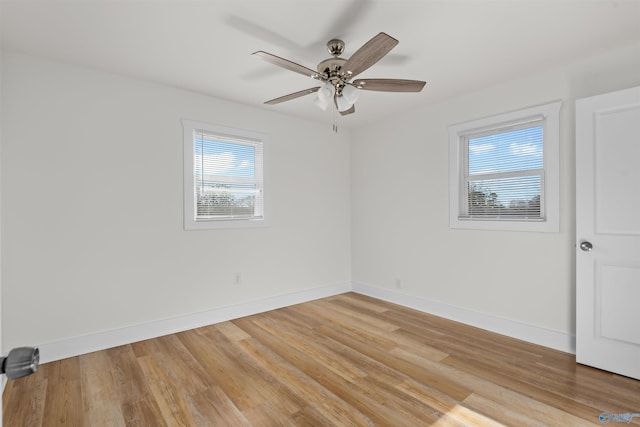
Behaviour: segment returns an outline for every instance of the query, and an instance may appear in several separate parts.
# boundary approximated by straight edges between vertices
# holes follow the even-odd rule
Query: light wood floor
[[[353,293],[349,293],[228,322],[42,365],[36,374],[8,383],[4,396],[4,427],[52,425],[81,426],[394,426],[546,425],[550,426],[599,425],[599,413],[640,413],[640,382],[576,364],[574,356],[505,337]],[[640,425],[640,418],[634,418],[632,425]]]

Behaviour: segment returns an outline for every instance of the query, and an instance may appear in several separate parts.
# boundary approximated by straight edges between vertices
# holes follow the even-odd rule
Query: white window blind
[[[544,162],[544,119],[540,118],[518,126],[511,126],[475,134],[471,133],[462,137],[465,166],[465,174],[462,184],[463,208],[460,213],[461,218],[503,219],[516,218],[520,220],[544,220],[544,181],[545,177]]]
[[[194,131],[194,169],[195,211],[196,220],[259,219],[263,218],[262,148],[262,142],[217,135],[200,129]]]

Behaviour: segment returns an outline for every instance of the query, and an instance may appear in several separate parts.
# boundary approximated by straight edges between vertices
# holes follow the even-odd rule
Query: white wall
[[[568,64],[393,117],[352,133],[352,275],[354,283],[391,292],[408,294],[409,299],[433,302],[570,335],[575,331],[574,216],[575,169],[574,104],[576,99],[640,84],[640,46],[636,44],[583,61]],[[535,233],[453,230],[448,228],[448,125],[549,102],[562,99],[561,125],[561,231],[557,233]],[[397,279],[401,280],[401,289],[396,288]]]
[[[4,349],[20,345],[39,345],[247,302],[350,281],[350,161],[349,132],[331,133],[331,123],[323,125],[168,87],[13,53],[5,52],[2,63],[3,98],[2,159],[2,261]],[[271,227],[239,230],[184,231],[182,225],[182,118],[269,133],[271,138],[266,180]],[[241,273],[241,284],[233,285],[235,272]]]
[[[7,52],[2,56],[2,284],[3,350],[20,345],[42,345],[90,335],[101,341],[100,333],[175,318],[287,294],[353,282],[356,289],[377,289],[405,296],[404,301],[430,301],[569,335],[574,332],[574,101],[578,98],[640,84],[640,46],[632,46],[395,116],[362,129],[332,134],[330,124],[317,124],[160,85]],[[563,99],[561,142],[561,233],[524,233],[452,230],[448,229],[448,125],[559,99]],[[182,230],[182,117],[270,133],[271,139],[268,177],[271,227],[265,229],[190,231]],[[234,273],[242,273],[242,284],[233,286]]]

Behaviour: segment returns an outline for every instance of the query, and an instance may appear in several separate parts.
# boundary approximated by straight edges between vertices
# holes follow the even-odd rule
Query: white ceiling
[[[330,38],[342,38],[346,43],[345,57],[349,56],[370,38],[383,31],[401,41],[389,55],[358,77],[427,80],[427,85],[420,94],[363,92],[356,106],[357,112],[341,120],[342,126],[355,127],[419,106],[516,77],[621,46],[640,43],[640,0],[319,0],[170,0],[0,0],[2,48],[165,84],[245,104],[326,122],[331,113],[318,110],[311,95],[274,106],[262,105],[265,100],[315,86],[316,81],[267,63],[250,55],[254,51],[263,50],[314,69],[319,61],[330,56],[324,47]]]

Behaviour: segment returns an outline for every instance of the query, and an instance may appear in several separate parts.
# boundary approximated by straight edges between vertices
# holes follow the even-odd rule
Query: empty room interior
[[[640,0],[324,0],[145,1],[141,0],[0,0],[0,186],[2,405],[4,426],[269,426],[592,425],[640,422],[640,165]]]

